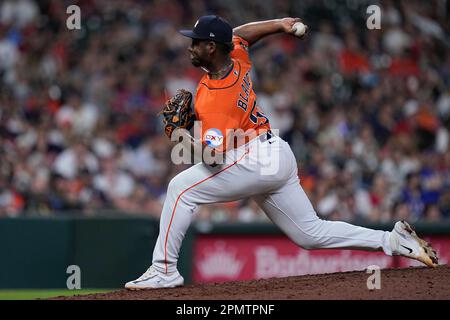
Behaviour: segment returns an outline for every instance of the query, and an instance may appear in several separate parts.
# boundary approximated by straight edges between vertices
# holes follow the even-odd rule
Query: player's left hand
[[[293,30],[293,25],[298,22],[301,22],[305,24],[306,28],[306,30],[304,34],[300,37],[298,38],[302,39],[305,37],[309,30],[309,27],[299,18],[285,17],[287,18],[283,18],[279,21],[281,22],[281,26],[284,32],[288,34],[294,35],[295,34],[295,30]]]
[[[168,137],[171,138],[173,131],[178,128],[188,129],[187,130],[191,129],[193,125],[195,120],[195,116],[192,111],[191,105],[192,99],[192,94],[188,91],[183,89],[179,89],[174,97],[170,98],[165,104],[164,109],[158,114],[163,114],[164,118],[163,121],[165,125],[165,132]]]

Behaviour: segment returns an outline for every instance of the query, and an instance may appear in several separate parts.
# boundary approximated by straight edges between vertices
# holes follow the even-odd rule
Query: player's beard
[[[194,67],[201,67],[203,65],[201,60],[199,58],[195,57],[191,57],[191,62]]]
[[[199,55],[195,55],[191,53],[190,58],[191,62],[194,67],[205,67],[207,65],[207,61],[200,56]]]
[[[202,65],[200,61],[196,59],[192,59],[191,62],[194,67],[201,67]]]

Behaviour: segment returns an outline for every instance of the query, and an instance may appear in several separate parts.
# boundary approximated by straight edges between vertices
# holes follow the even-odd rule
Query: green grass
[[[12,289],[10,290],[0,290],[0,300],[31,300],[41,298],[47,298],[61,296],[67,296],[87,294],[98,293],[103,293],[112,291],[114,290],[96,289],[82,289],[78,290],[58,289]]]

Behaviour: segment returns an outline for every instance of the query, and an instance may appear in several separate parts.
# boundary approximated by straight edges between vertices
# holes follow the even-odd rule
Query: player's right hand
[[[295,34],[295,30],[293,30],[293,25],[298,22],[301,22],[305,24],[306,28],[306,30],[304,34],[300,37],[298,38],[302,39],[305,37],[309,30],[309,27],[303,22],[301,18],[297,18],[288,17],[280,19],[282,29],[285,33],[293,35]]]

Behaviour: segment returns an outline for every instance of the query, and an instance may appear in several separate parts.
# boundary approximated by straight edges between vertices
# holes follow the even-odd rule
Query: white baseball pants
[[[261,139],[265,134],[252,140],[248,144],[227,152],[225,164],[214,167],[201,163],[195,165],[175,176],[169,184],[160,222],[160,233],[153,254],[153,266],[161,272],[170,273],[176,271],[179,252],[186,232],[193,218],[196,207],[202,204],[233,201],[244,198],[253,197],[268,216],[289,238],[302,248],[311,249],[339,248],[344,249],[358,249],[376,251],[382,250],[389,255],[393,255],[388,241],[390,232],[373,230],[341,222],[320,220],[300,184],[297,173],[297,163],[288,143],[275,135],[269,140]]]

